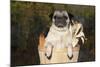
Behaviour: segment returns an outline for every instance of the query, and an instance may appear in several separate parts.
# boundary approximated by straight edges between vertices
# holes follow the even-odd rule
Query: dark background
[[[84,32],[87,39],[84,45],[81,45],[81,48],[78,61],[81,62],[94,61],[95,59],[95,6],[91,6],[87,5],[88,6],[79,5],[63,4],[55,4],[45,3],[29,2],[13,1],[11,1],[11,64],[12,66],[19,65],[36,65],[40,64],[39,56],[38,51],[39,37],[40,33],[44,32],[46,36],[48,30],[50,26],[52,21],[51,20],[49,16],[54,10],[59,9],[66,10],[77,17],[82,23],[84,28]]]

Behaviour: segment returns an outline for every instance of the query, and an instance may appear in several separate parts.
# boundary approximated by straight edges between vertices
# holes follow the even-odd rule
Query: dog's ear
[[[73,20],[74,19],[74,15],[70,13],[68,13],[69,18],[70,20],[70,24],[73,25],[72,19]]]
[[[52,20],[53,15],[53,11],[49,16],[50,20]]]
[[[68,15],[71,21],[72,18],[74,18],[74,15],[70,13],[68,13]]]

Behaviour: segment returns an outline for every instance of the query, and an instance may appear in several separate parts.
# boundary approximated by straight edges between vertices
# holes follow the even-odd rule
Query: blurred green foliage
[[[76,16],[79,16],[85,19],[82,20],[85,22],[82,22],[84,27],[84,31],[87,39],[85,42],[85,45],[83,47],[87,50],[88,50],[89,55],[87,61],[95,60],[95,7],[93,6],[86,5],[88,6],[80,5],[64,4],[57,4],[45,3],[29,2],[13,1],[11,1],[11,48],[12,52],[11,57],[11,63],[12,65],[16,65],[39,64],[39,59],[37,58],[39,58],[37,53],[38,49],[37,46],[38,48],[38,38],[40,33],[44,31],[46,31],[46,29],[50,27],[52,21],[49,16],[54,10],[59,9],[67,10],[70,13]]]

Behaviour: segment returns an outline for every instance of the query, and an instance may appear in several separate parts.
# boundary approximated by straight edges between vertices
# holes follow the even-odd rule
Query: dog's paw
[[[73,58],[73,49],[71,44],[70,46],[69,44],[68,49],[67,55],[70,60]]]
[[[72,56],[67,55],[70,60],[73,58],[73,53]]]
[[[49,57],[45,52],[45,56],[48,57],[46,58],[50,60],[51,58],[51,54]]]

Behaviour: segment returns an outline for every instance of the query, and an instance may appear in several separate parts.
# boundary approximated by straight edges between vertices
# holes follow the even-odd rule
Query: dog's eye
[[[56,19],[56,16],[54,16],[54,19]]]
[[[62,16],[66,19],[68,19],[68,17],[66,16]]]

